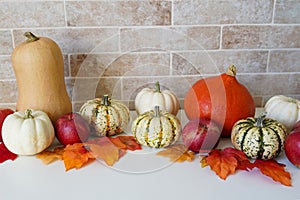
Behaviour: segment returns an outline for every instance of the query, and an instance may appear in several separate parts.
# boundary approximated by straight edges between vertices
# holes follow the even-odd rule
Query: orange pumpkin
[[[231,130],[235,122],[241,119],[248,117],[254,117],[255,111],[255,104],[253,98],[246,87],[237,81],[235,77],[236,73],[236,68],[234,65],[230,65],[227,72],[220,75],[202,79],[196,82],[187,93],[184,100],[184,109],[186,114],[189,119],[202,118],[208,118],[213,120],[223,127],[221,137],[229,137],[231,134]]]

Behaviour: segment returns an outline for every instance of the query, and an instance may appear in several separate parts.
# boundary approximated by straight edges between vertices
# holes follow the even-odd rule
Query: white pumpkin
[[[46,113],[42,111],[28,109],[24,112],[22,111],[16,112],[8,116],[4,121],[2,128],[2,135],[3,141],[8,150],[16,154],[21,155],[33,155],[38,153],[44,150],[49,147],[52,143],[54,139],[55,135],[54,128],[50,119]]]
[[[278,95],[271,97],[266,103],[264,107],[266,112],[267,112],[267,116],[266,117],[274,119],[280,122],[284,125],[285,125],[288,131],[290,131],[295,124],[296,122],[300,120],[300,101],[296,99],[282,95]]]
[[[135,109],[138,114],[141,114],[148,111],[152,110],[155,106],[159,106],[161,110],[166,111],[174,115],[177,115],[180,106],[179,101],[175,93],[169,90],[165,90],[161,91],[159,82],[156,82],[155,87],[155,89],[149,88],[143,88],[137,95],[135,99]]]

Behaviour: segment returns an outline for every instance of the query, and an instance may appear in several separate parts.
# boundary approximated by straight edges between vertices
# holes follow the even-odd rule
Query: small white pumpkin
[[[33,155],[38,153],[44,150],[49,147],[52,143],[54,139],[55,135],[54,128],[50,119],[46,113],[42,111],[27,109],[25,112],[21,111],[16,112],[8,116],[4,121],[2,128],[2,133],[3,141],[6,147],[12,152],[19,155]]]
[[[149,88],[143,88],[137,95],[135,99],[135,109],[138,114],[141,114],[148,111],[152,110],[154,106],[159,105],[160,109],[168,112],[176,116],[179,110],[180,105],[177,97],[174,92],[173,92],[169,90],[165,90],[161,91],[159,82],[156,82],[155,87],[155,89]]]
[[[153,110],[145,112],[137,117],[132,124],[132,135],[136,138],[137,142],[143,145],[151,147],[158,148],[166,147],[173,144],[180,138],[181,130],[181,126],[179,120],[172,114],[166,111],[159,110],[159,106],[155,106]]]
[[[271,97],[266,103],[264,107],[266,112],[267,112],[267,116],[266,117],[274,119],[280,122],[285,125],[288,131],[290,131],[296,122],[300,120],[300,101],[296,99],[282,95],[278,95]]]

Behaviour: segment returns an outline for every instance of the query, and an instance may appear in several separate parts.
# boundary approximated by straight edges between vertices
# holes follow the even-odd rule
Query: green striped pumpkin
[[[95,130],[96,135],[101,136],[110,136],[122,133],[128,124],[130,119],[130,115],[128,107],[124,104],[115,100],[110,99],[108,95],[104,95],[103,98],[97,98],[88,101],[82,105],[79,112],[90,124]]]
[[[279,122],[273,119],[269,118],[265,118],[265,114],[257,118],[250,117],[245,119],[240,120],[235,123],[232,129],[231,138],[232,143],[235,148],[240,150],[244,152],[249,158],[258,159],[266,159],[264,160],[272,159],[276,157],[283,151],[284,147],[284,143],[287,135],[287,131],[285,126]]]
[[[154,110],[148,111],[140,115],[136,118],[132,124],[132,135],[136,138],[137,142],[143,145],[156,148],[161,148],[166,147],[175,143],[179,139],[181,131],[181,126],[178,118],[172,114],[166,111],[160,111],[159,106],[155,106]]]

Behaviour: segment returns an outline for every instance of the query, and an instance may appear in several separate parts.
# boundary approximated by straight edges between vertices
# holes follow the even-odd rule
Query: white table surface
[[[112,167],[108,167],[100,161],[96,161],[78,170],[70,170],[66,172],[62,161],[58,161],[49,165],[44,165],[40,160],[33,156],[20,156],[14,161],[6,161],[0,165],[0,200],[15,200],[19,199],[38,200],[68,199],[71,200],[83,199],[87,200],[114,199],[119,199],[132,200],[139,199],[144,200],[165,199],[204,200],[211,199],[216,200],[220,199],[243,200],[263,199],[300,200],[300,170],[292,165],[286,158],[283,153],[276,161],[286,164],[286,170],[291,173],[292,181],[292,187],[284,186],[263,175],[256,169],[249,172],[243,171],[239,171],[235,174],[228,177],[225,181],[219,178],[209,167],[201,168],[199,156],[193,162],[175,163],[170,163],[168,159],[154,154],[159,150],[145,148],[144,150],[136,151],[130,151]],[[231,145],[230,139],[222,139],[217,148],[223,148]]]

